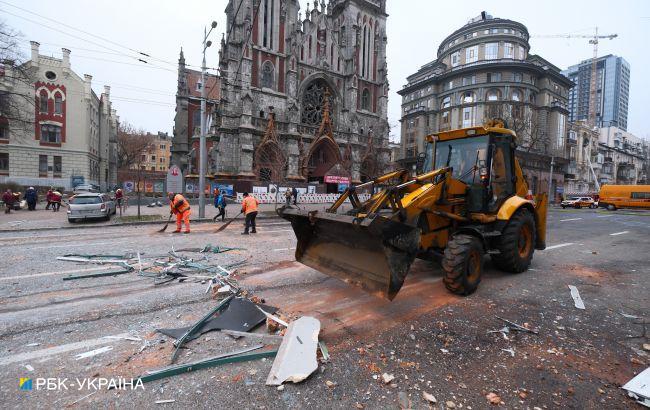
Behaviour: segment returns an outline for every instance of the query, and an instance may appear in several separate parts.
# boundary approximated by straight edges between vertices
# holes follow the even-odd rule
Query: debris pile
[[[230,270],[243,266],[247,263],[246,259],[222,265],[212,260],[208,255],[220,254],[232,251],[246,250],[242,248],[225,247],[208,244],[202,248],[173,249],[165,255],[155,256],[149,256],[142,253],[135,253],[131,252],[120,255],[92,254],[67,254],[57,258],[57,260],[96,265],[113,265],[103,271],[64,277],[63,280],[74,280],[121,275],[137,271],[138,275],[154,279],[154,285],[161,285],[177,280],[181,282],[187,281],[210,282],[206,293],[213,289],[213,285],[219,285],[219,289],[226,288],[230,290],[237,290],[238,288],[231,277],[234,272]],[[183,253],[200,253],[200,257],[189,257]]]

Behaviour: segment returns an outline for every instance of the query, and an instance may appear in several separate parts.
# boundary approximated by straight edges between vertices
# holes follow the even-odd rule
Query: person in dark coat
[[[294,199],[294,205],[297,205],[298,195],[298,191],[296,187],[293,187],[292,190],[292,195]]]
[[[34,211],[37,203],[38,197],[37,191],[32,187],[30,187],[26,190],[25,195],[25,199],[28,205],[28,210],[30,211]]]
[[[54,188],[50,188],[47,193],[46,196],[47,206],[46,204],[45,210],[49,210],[51,205],[52,205],[52,200]]]
[[[7,189],[5,193],[2,196],[2,201],[4,202],[5,208],[5,214],[9,214],[14,204],[15,198],[11,190],[12,189]]]

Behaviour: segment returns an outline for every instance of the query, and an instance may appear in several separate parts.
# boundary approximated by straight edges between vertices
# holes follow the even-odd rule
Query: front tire
[[[505,229],[503,230],[497,248],[501,252],[496,255],[492,255],[492,259],[495,264],[500,270],[512,273],[520,273],[525,271],[529,268],[534,252],[536,240],[535,220],[532,214],[526,209],[521,209],[513,215]]]
[[[615,205],[611,204],[610,203],[607,207],[608,210],[611,211],[615,211],[617,209]]]
[[[480,283],[483,270],[483,259],[484,251],[482,243],[474,236],[461,234],[453,237],[448,243],[444,253],[442,264],[445,274],[443,281],[447,289],[452,293],[465,296],[474,292]]]

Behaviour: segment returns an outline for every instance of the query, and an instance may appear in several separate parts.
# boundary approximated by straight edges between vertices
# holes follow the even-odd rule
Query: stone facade
[[[184,175],[193,175],[198,173],[199,167],[199,154],[201,90],[203,86],[201,82],[201,72],[187,67],[182,49],[181,48],[179,59],[176,101],[176,111],[174,121],[173,139],[171,149],[171,162],[180,167]],[[215,159],[213,153],[218,139],[217,126],[218,117],[216,108],[220,100],[221,88],[220,77],[206,72],[206,85],[207,98],[206,105],[208,122],[207,149],[209,154],[208,167],[209,172],[214,169]]]
[[[385,0],[334,0],[314,4],[314,8],[305,10],[305,18],[301,17],[300,6],[298,0],[230,0],[226,9],[228,31],[220,49],[221,95],[216,133],[211,139],[215,145],[208,171],[217,179],[241,181],[290,181],[296,184],[308,182],[322,184],[328,174],[347,174],[352,181],[361,181],[381,173],[389,161],[387,107],[388,89],[386,55],[386,18]],[[255,158],[271,157],[271,153],[257,152],[269,125],[271,115],[274,120],[274,130],[283,155],[274,157],[285,162],[279,175],[255,162]],[[328,99],[334,138],[318,138],[317,132],[322,124],[325,99]],[[342,163],[347,154],[350,160],[348,164]]]
[[[640,184],[648,184],[648,157],[650,150],[650,143],[647,141],[616,127],[606,127],[599,130],[599,154],[596,162],[600,165],[598,175],[600,184],[627,184],[631,185]]]
[[[564,195],[590,194],[594,194],[598,192],[596,181],[602,167],[602,155],[599,155],[600,151],[599,140],[599,133],[584,122],[580,121],[581,122],[569,123],[566,150],[567,148],[566,156],[569,161],[565,176]]]
[[[16,100],[27,117],[33,118],[33,122],[18,124],[7,121],[0,142],[0,182],[13,182],[27,186],[54,186],[68,190],[74,186],[72,181],[95,184],[105,190],[114,187],[117,181],[116,156],[118,118],[115,111],[111,108],[110,87],[106,86],[99,98],[92,89],[92,76],[87,74],[82,78],[72,71],[70,61],[70,50],[62,49],[62,59],[39,55],[39,43],[31,42],[31,59],[18,69],[10,64],[4,66],[4,75],[0,76],[0,86],[12,92],[27,97]],[[30,79],[15,78],[22,72],[29,72]],[[26,103],[30,98],[34,99],[34,104]]]
[[[444,130],[482,125],[492,118],[502,118],[519,136],[518,156],[529,185],[534,193],[547,191],[551,159],[555,158],[554,186],[562,188],[566,164],[565,155],[568,89],[573,85],[554,65],[539,56],[530,54],[529,35],[527,28],[519,22],[493,17],[484,12],[443,40],[438,49],[437,59],[425,65],[407,79],[407,85],[397,93],[402,96],[402,109],[401,132],[403,164],[407,166],[415,165],[419,154],[425,152],[425,136]]]
[[[598,193],[598,185],[611,184],[648,184],[648,168],[650,157],[650,141],[639,138],[630,133],[616,127],[609,127],[597,129],[588,127],[583,120],[575,123],[570,123],[567,142],[567,156],[569,162],[565,176],[564,195],[590,195]]]
[[[170,165],[172,138],[167,132],[159,132],[153,136],[153,147],[145,156],[145,161],[140,165],[144,167],[144,170],[152,172],[162,172],[167,173]]]

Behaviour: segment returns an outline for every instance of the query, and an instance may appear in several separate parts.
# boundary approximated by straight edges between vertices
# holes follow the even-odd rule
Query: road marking
[[[600,215],[602,216],[597,216],[597,218],[606,218],[611,217],[616,215]]]
[[[568,219],[564,219],[560,220],[560,222],[564,222],[573,221],[581,220],[584,218],[572,218]]]
[[[33,250],[38,249],[62,248],[67,247],[80,247],[93,246],[111,244],[115,245],[117,243],[115,242],[100,242],[98,243],[93,243],[83,244],[73,243],[62,245],[53,245],[41,247],[40,247],[29,248]],[[124,242],[120,243],[124,245]]]
[[[564,247],[574,245],[574,243],[564,243],[556,245],[546,247],[545,250],[550,250]]]
[[[118,339],[113,339],[131,336],[127,333],[122,333],[124,334],[115,335],[111,338],[105,338],[105,337],[87,340],[79,342],[56,346],[29,352],[0,357],[0,365],[7,365],[13,363],[33,360],[39,358],[56,355],[79,349],[92,347],[116,342]]]
[[[610,234],[610,236],[616,236],[626,234],[630,232],[628,231],[621,231],[623,232],[619,232]]]
[[[17,276],[4,277],[0,278],[0,281],[4,281],[20,279],[38,277],[70,274],[77,273],[99,271],[108,269],[105,267],[96,267],[94,268],[90,268],[73,270],[49,272],[33,274]]]
[[[279,252],[280,251],[284,251],[295,250],[296,248],[294,247],[292,248],[286,248],[274,249],[273,251]]]

